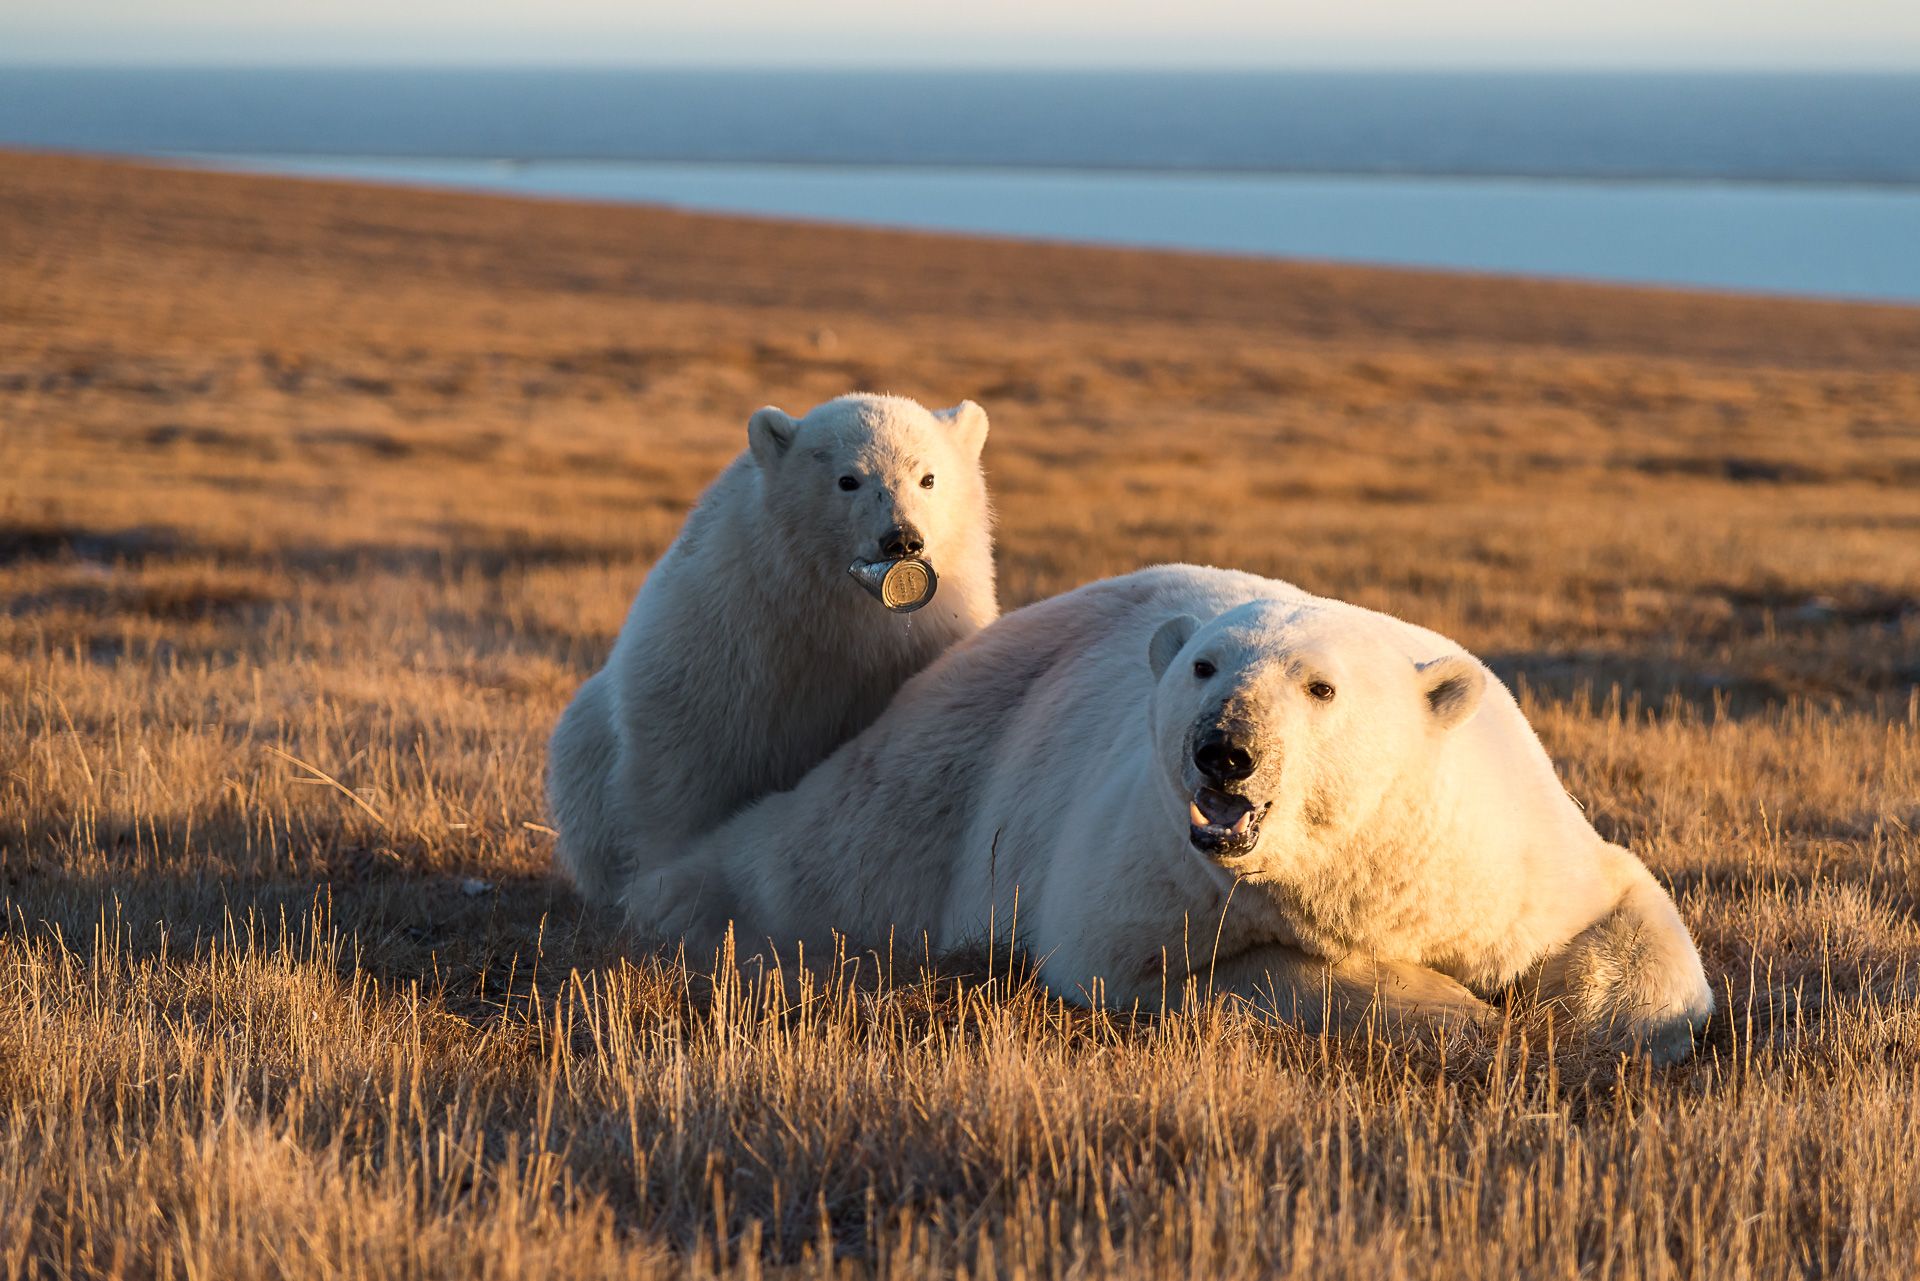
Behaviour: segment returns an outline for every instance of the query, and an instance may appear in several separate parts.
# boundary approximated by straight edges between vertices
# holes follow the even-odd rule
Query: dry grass
[[[569,1276],[730,1271],[1343,1276],[1901,1276],[1920,1270],[1920,1011],[1898,993],[1920,942],[1920,312],[1055,249],[182,174],[19,155],[0,160],[0,1274],[57,1277]],[[1672,883],[1732,1006],[1697,1063],[1655,1075],[1580,1058],[1535,1019],[1446,1043],[1311,1039],[1218,1009],[1177,1019],[1091,1017],[1045,1001],[1002,956],[817,993],[799,1006],[622,954],[619,939],[549,881],[538,781],[546,727],[609,643],[634,585],[763,400],[797,408],[856,385],[988,404],[1009,605],[1156,559],[1228,562],[1389,609],[1457,635],[1519,683],[1572,791]]]

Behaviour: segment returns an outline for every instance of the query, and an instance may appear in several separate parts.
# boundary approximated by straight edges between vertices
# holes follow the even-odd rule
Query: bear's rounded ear
[[[1164,674],[1167,668],[1199,627],[1199,620],[1193,616],[1182,614],[1169,619],[1158,628],[1151,639],[1148,649],[1148,657],[1151,669],[1156,678]]]
[[[1450,730],[1465,722],[1478,708],[1485,690],[1486,672],[1477,661],[1465,655],[1447,655],[1417,665],[1420,683],[1430,712],[1439,728]]]
[[[771,468],[785,455],[793,441],[799,422],[775,406],[766,406],[752,414],[748,426],[749,447],[756,461],[763,470]]]
[[[964,400],[957,406],[936,412],[936,416],[950,425],[956,442],[968,457],[978,458],[983,450],[989,427],[987,412],[972,400]]]

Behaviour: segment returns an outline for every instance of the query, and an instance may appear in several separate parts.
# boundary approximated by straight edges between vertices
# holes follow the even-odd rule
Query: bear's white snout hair
[[[749,452],[762,477],[769,522],[769,558],[780,571],[830,586],[835,593],[860,591],[846,575],[851,565],[916,555],[944,573],[944,566],[975,551],[981,528],[976,513],[986,502],[977,464],[987,431],[986,413],[970,401],[936,412],[899,396],[853,395],[829,401],[799,419],[772,405],[757,411],[749,421]]]
[[[1170,782],[1169,808],[1194,830],[1194,844],[1238,872],[1258,872],[1307,843],[1372,821],[1389,796],[1416,782],[1407,774],[1433,757],[1417,746],[1425,739],[1449,734],[1476,714],[1486,688],[1485,670],[1469,656],[1435,650],[1431,659],[1413,659],[1353,613],[1324,602],[1255,600],[1206,620],[1177,614],[1155,630],[1146,656],[1157,680],[1148,720],[1163,774]],[[1384,772],[1368,757],[1415,762],[1406,768]]]

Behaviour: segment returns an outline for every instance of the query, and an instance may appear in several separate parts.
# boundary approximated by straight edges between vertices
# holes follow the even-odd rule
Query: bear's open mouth
[[[1189,842],[1203,852],[1214,855],[1237,853],[1252,847],[1258,836],[1260,820],[1268,806],[1258,806],[1245,797],[1202,786],[1193,793],[1189,808]]]

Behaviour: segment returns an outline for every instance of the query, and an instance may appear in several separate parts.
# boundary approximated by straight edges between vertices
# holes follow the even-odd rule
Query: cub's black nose
[[[1194,763],[1205,777],[1220,783],[1238,782],[1252,775],[1257,765],[1257,755],[1244,738],[1218,728],[1207,730],[1198,740],[1193,753]]]
[[[882,558],[895,559],[919,554],[924,548],[924,540],[919,530],[911,524],[902,523],[888,530],[882,537],[880,543]]]

